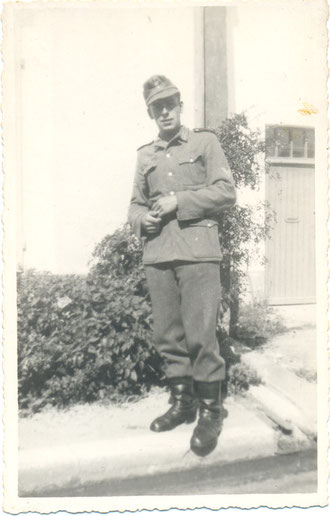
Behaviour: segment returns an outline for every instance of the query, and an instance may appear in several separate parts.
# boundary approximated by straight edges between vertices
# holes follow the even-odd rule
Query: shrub
[[[155,352],[151,342],[151,314],[149,302],[139,293],[139,280],[136,282],[136,271],[123,282],[121,278],[110,276],[96,277],[92,274],[87,277],[75,276],[58,276],[31,271],[18,274],[18,376],[19,402],[20,408],[36,411],[48,404],[60,406],[112,397],[120,393],[127,395],[140,393],[152,384],[159,383],[162,377],[160,359]]]
[[[264,343],[273,336],[284,331],[285,327],[282,321],[279,317],[267,303],[257,303],[243,306],[240,310],[239,319],[234,332],[235,338],[242,341],[251,348],[254,348]]]
[[[268,202],[261,202],[254,208],[248,205],[236,205],[218,217],[223,255],[221,266],[221,276],[223,287],[222,307],[223,311],[230,310],[230,325],[229,332],[233,337],[233,330],[237,322],[239,310],[239,296],[244,287],[245,271],[252,257],[258,257],[258,243],[269,237],[271,228],[275,219],[275,215]],[[261,136],[259,131],[253,131],[249,126],[245,113],[240,113],[225,120],[215,131],[218,139],[221,144],[233,175],[236,187],[253,190],[257,190],[262,176],[267,169],[265,165],[265,143]]]
[[[240,363],[233,365],[230,369],[228,381],[228,394],[235,395],[242,393],[248,390],[250,385],[258,385],[262,383],[262,382],[256,371],[249,367],[244,364]]]

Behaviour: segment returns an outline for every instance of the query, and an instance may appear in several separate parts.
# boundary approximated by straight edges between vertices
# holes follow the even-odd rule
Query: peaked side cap
[[[147,105],[148,106],[153,102],[159,99],[168,97],[180,93],[178,88],[166,77],[163,75],[154,75],[145,82],[143,86],[143,95]]]

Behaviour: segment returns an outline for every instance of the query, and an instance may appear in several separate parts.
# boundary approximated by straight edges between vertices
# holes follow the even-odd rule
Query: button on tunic
[[[219,261],[221,257],[217,223],[213,216],[234,205],[235,199],[235,189],[232,175],[220,144],[215,135],[209,131],[191,131],[182,126],[177,135],[168,142],[159,139],[138,149],[137,165],[129,211],[129,220],[134,232],[144,243],[143,263],[152,264],[177,260],[194,261]],[[163,218],[159,234],[154,235],[143,234],[142,219],[159,198],[167,195],[176,195],[178,207],[176,212]]]

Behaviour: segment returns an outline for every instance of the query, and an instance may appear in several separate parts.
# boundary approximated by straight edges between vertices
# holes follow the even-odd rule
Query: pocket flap
[[[203,219],[201,220],[196,222],[194,225],[199,226],[211,228],[212,227],[220,225],[216,221],[209,219]]]
[[[197,219],[193,221],[185,221],[185,224],[183,224],[187,227],[204,227],[211,228],[219,225],[217,221],[210,219]]]
[[[200,158],[201,158],[201,153],[197,153],[193,151],[192,152],[183,154],[179,157],[178,156],[178,160],[179,164],[192,164],[195,162]]]
[[[145,164],[142,169],[142,174],[145,175],[152,171],[157,166],[157,162],[153,161],[152,161]]]

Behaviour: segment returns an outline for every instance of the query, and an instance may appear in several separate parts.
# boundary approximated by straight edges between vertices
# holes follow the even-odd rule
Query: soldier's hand
[[[155,234],[159,232],[160,228],[161,219],[154,210],[152,210],[145,215],[142,221],[142,224],[145,230],[148,234]]]
[[[177,210],[178,206],[178,204],[177,199],[175,195],[170,195],[161,198],[157,200],[155,204],[153,206],[153,211],[158,213],[160,217],[164,217],[164,216],[173,212]]]

